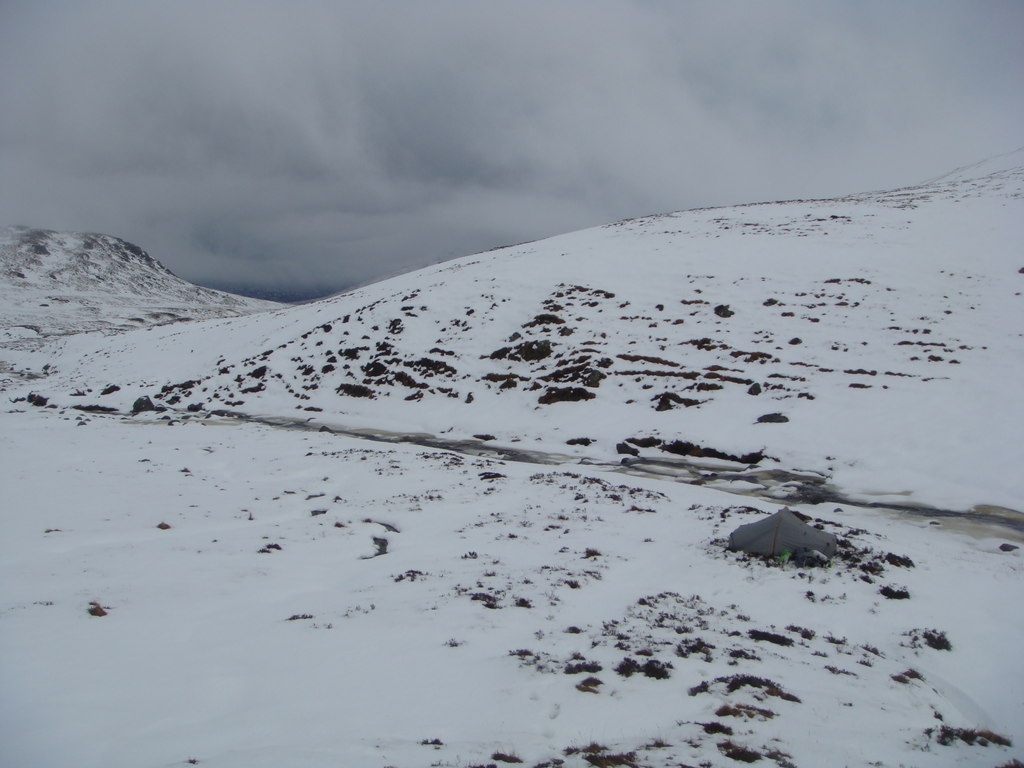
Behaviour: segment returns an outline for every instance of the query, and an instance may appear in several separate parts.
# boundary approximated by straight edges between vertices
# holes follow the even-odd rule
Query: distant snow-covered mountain
[[[272,302],[256,300],[198,286],[177,277],[138,246],[109,235],[45,230],[17,226],[0,228],[0,330],[0,340],[27,339],[93,330],[121,330],[177,321],[245,314],[278,306]]]

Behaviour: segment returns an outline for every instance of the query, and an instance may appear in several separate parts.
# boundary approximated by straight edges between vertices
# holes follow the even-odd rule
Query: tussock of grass
[[[775,633],[762,630],[752,629],[748,631],[748,636],[755,641],[762,641],[771,643],[782,646],[793,646],[793,639]]]
[[[879,588],[879,593],[888,599],[896,600],[909,599],[910,595],[909,591],[901,587],[892,587],[887,585]]]
[[[737,744],[729,740],[717,743],[717,745],[721,753],[727,757],[740,762],[751,763],[756,762],[762,759],[762,753]]]
[[[512,763],[521,763],[524,761],[516,755],[508,753],[499,752],[495,752],[491,755],[491,759],[501,762]]]
[[[915,648],[920,648],[922,643],[928,647],[937,650],[952,651],[952,646],[945,633],[945,632],[935,629],[914,629],[904,633],[909,639],[908,647]]]
[[[740,704],[732,705],[727,704],[720,707],[715,713],[717,717],[725,717],[729,716],[747,719],[760,719],[765,720],[774,718],[777,715],[773,711],[751,705]]]
[[[639,768],[636,758],[635,752],[615,754],[589,754],[584,757],[585,761],[596,768],[612,768],[616,766],[625,766],[628,768]]]
[[[733,735],[733,729],[729,726],[716,721],[705,723],[701,723],[702,727],[705,733],[710,734],[723,734],[729,736]]]
[[[813,639],[816,633],[812,630],[795,625],[787,625],[786,630],[800,635],[803,639],[808,641]]]
[[[724,677],[720,677],[711,682],[705,681],[689,690],[689,695],[694,696],[698,694],[708,692],[713,683],[725,683],[727,692],[732,693],[744,687],[753,687],[761,690],[768,696],[776,697],[799,704],[801,700],[796,696],[786,691],[775,682],[767,679],[745,674],[740,674]]]
[[[923,676],[918,672],[911,668],[899,674],[895,674],[890,676],[893,680],[902,684],[909,684],[911,680],[923,680]]]
[[[985,729],[979,730],[975,729],[959,728],[941,725],[936,735],[934,729],[927,729],[926,734],[930,735],[935,734],[936,741],[942,746],[950,746],[959,741],[972,745],[987,747],[991,744],[1007,747],[1012,746],[1012,742],[1009,738]]]
[[[586,678],[575,686],[580,692],[597,694],[598,692],[599,694],[598,687],[604,683],[598,678],[590,676]]]

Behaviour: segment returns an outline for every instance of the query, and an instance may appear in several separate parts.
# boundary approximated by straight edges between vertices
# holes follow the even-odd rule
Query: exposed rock
[[[748,388],[747,393],[755,396],[760,395],[762,391],[762,388],[760,384],[755,382]]]
[[[734,315],[735,313],[730,307],[729,305],[723,305],[719,305],[714,308],[714,313],[718,316],[724,318],[728,318]]]
[[[757,423],[785,423],[789,422],[788,417],[780,413],[769,413],[761,416],[757,419]]]
[[[112,384],[105,388],[99,393],[102,395],[108,395],[116,392],[120,390],[120,386]]]
[[[1020,548],[1016,545],[1008,543],[1002,543],[999,548],[1002,552],[1011,552]]]
[[[567,445],[578,445],[587,446],[591,445],[594,441],[593,439],[584,437],[568,439],[566,442]]]
[[[141,396],[134,401],[131,412],[134,415],[148,411],[156,411],[157,408],[148,396]]]
[[[663,442],[659,438],[653,437],[634,437],[626,440],[626,442],[641,448],[651,448],[659,445]]]
[[[371,377],[378,377],[388,373],[388,369],[384,364],[379,361],[374,360],[361,367],[366,376]]]
[[[570,402],[594,399],[594,393],[581,387],[548,387],[544,394],[539,397],[538,402],[541,404],[549,404],[557,402]]]
[[[35,393],[30,393],[26,398],[29,403],[34,406],[41,407],[46,406],[48,402],[48,398]]]
[[[546,340],[524,342],[514,347],[505,347],[491,353],[489,357],[493,359],[506,359],[529,362],[541,360],[548,357],[552,354],[552,345],[550,341]]]
[[[89,413],[112,413],[117,412],[117,408],[92,404],[87,405],[80,405],[72,406],[73,409]]]
[[[579,382],[591,388],[598,388],[607,375],[600,371],[592,369],[587,361],[579,364],[562,367],[540,378],[544,381],[549,381],[562,383]]]
[[[682,397],[676,393],[666,392],[652,399],[656,401],[655,411],[664,411],[673,409],[677,405],[682,405],[686,407],[691,407],[699,405],[704,402],[696,399]]]
[[[436,374],[449,375],[449,376],[457,374],[457,370],[452,366],[442,361],[432,359],[424,357],[414,361],[407,361],[403,363],[404,366],[412,368],[429,376]]]
[[[700,458],[714,458],[746,464],[757,464],[765,459],[765,454],[761,451],[738,455],[732,455],[716,449],[700,446],[690,442],[677,440],[671,443],[660,446],[660,450],[678,455]]]
[[[631,446],[624,442],[616,444],[616,450],[618,454],[637,456],[639,455],[639,451],[636,447]]]
[[[540,325],[549,324],[564,324],[565,320],[556,315],[548,313],[544,313],[538,315],[532,320],[524,324],[523,328]]]
[[[374,398],[374,393],[370,388],[362,385],[358,385],[343,383],[341,383],[336,390],[338,393],[354,397]]]

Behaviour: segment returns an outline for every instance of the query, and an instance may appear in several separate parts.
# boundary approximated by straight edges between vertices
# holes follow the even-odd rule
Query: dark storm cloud
[[[1024,102],[1018,86],[1024,63],[1018,42],[1024,7],[1016,2],[707,3],[585,0],[560,2],[394,1],[357,2],[0,3],[0,222],[104,231],[134,240],[189,280],[225,285],[329,290],[457,255],[640,214],[697,206],[833,194],[906,184],[1020,145]]]

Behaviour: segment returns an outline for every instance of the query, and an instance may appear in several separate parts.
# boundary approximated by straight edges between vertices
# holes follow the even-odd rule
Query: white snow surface
[[[79,333],[20,347],[18,308],[7,305],[4,388],[0,584],[0,736],[6,765],[116,768],[322,766],[719,766],[751,759],[780,766],[998,766],[1024,759],[1022,493],[1021,407],[1022,154],[1014,153],[914,188],[827,200],[762,204],[648,217],[456,260],[309,305],[116,333]],[[841,540],[832,567],[799,569],[726,551],[728,533],[786,502],[786,483],[766,489],[757,471],[817,477],[853,499],[992,513],[1007,524],[842,503],[789,504]],[[709,450],[701,487],[619,464],[616,446],[630,438],[649,470],[692,444]],[[452,450],[394,441],[428,434],[453,440]],[[236,414],[307,422],[304,429],[253,423]],[[317,430],[320,426],[372,431],[374,440]],[[143,395],[166,411],[129,413]]]

